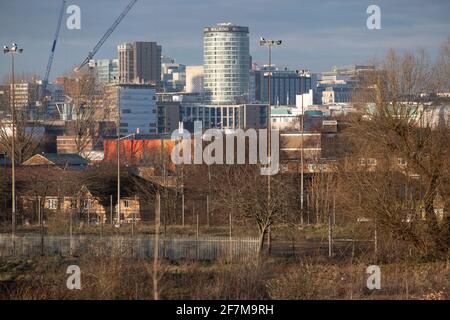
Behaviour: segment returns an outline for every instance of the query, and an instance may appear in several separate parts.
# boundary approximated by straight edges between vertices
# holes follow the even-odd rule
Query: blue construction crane
[[[84,66],[89,63],[89,62],[94,56],[103,44],[112,33],[118,25],[126,15],[131,9],[137,1],[138,0],[132,0],[127,6],[117,19],[115,20],[113,24],[107,31],[95,46],[92,51],[90,51],[88,55],[83,61],[75,70],[76,71],[80,70]]]
[[[49,77],[53,61],[55,51],[57,42],[59,36],[62,19],[64,12],[65,8],[66,0],[62,0],[62,5],[59,16],[57,26],[52,45],[51,50],[48,61],[47,66],[43,80],[40,95],[40,100],[42,99],[46,92]]]

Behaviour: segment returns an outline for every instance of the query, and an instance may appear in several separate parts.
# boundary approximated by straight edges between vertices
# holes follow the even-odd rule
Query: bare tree
[[[258,230],[259,238],[259,254],[262,254],[266,236],[271,226],[285,218],[288,212],[289,195],[291,191],[283,181],[280,175],[273,176],[271,183],[271,194],[268,198],[267,176],[261,175],[259,166],[253,165],[226,165],[216,169],[215,178],[216,182],[214,186],[218,205],[228,210],[232,210],[235,216],[234,219],[249,220],[255,224]]]
[[[72,133],[76,147],[76,152],[83,156],[88,156],[92,149],[99,140],[101,135],[99,124],[103,119],[103,112],[102,108],[103,96],[103,87],[97,81],[95,76],[88,72],[76,73],[69,79],[65,89],[69,96],[72,113],[72,118],[68,123],[68,132]]]
[[[40,142],[43,131],[41,124],[44,118],[45,104],[38,100],[39,90],[39,85],[36,83],[35,76],[25,75],[25,74],[15,78],[15,90],[14,99],[12,96],[12,84],[10,78],[7,82],[10,88],[10,95],[9,99],[4,99],[0,109],[6,116],[0,120],[0,149],[5,150],[10,157],[12,141],[12,131],[14,122],[15,134],[15,161],[20,164],[39,150]],[[17,85],[21,83],[28,83],[29,87],[25,97],[17,89]],[[14,119],[11,118],[14,113]]]
[[[448,172],[450,149],[450,133],[448,119],[436,117],[436,113],[442,111],[443,106],[435,101],[423,102],[422,95],[436,89],[436,79],[433,75],[433,67],[423,52],[415,53],[408,52],[401,55],[391,50],[375,71],[364,74],[362,89],[356,103],[362,113],[353,119],[346,134],[353,147],[352,153],[343,164],[339,182],[343,194],[341,200],[346,203],[347,212],[371,217],[378,227],[393,234],[399,239],[412,243],[422,254],[436,256],[447,252],[448,245],[448,223],[439,223],[436,208],[438,197],[448,199],[450,189]]]

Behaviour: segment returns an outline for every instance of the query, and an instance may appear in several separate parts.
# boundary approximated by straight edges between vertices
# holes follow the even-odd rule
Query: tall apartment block
[[[125,43],[118,46],[119,66],[119,81],[122,83],[129,83],[152,84],[159,85],[161,80],[161,57],[162,47],[155,42],[134,42],[132,43]]]

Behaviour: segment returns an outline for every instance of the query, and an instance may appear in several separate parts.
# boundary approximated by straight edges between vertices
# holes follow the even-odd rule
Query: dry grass
[[[265,261],[242,263],[228,263],[223,261],[209,262],[174,262],[162,261],[159,265],[159,290],[161,299],[292,299],[296,300],[315,299],[449,299],[449,270],[444,262],[407,264],[403,263],[380,265],[382,274],[381,290],[369,291],[366,287],[366,263],[344,263],[334,264],[322,259],[298,260],[270,259]],[[0,261],[0,299],[153,299],[152,266],[150,261],[126,259],[115,257],[97,258],[93,256],[74,259],[66,259],[55,257],[30,260]],[[82,290],[67,290],[66,285],[67,275],[66,270],[70,264],[80,265]]]

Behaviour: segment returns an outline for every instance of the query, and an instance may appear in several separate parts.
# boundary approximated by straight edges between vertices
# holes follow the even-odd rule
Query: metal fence
[[[24,235],[16,236],[13,243],[11,235],[0,234],[0,257],[20,256],[29,257],[42,255],[47,256],[83,256],[87,255],[96,256],[113,256],[132,257],[142,259],[153,257],[155,246],[155,236],[137,236],[133,238],[120,236],[75,236],[71,239],[67,236],[51,236],[47,235],[42,238],[38,235]],[[159,237],[158,242],[159,256],[172,260],[215,260],[219,259],[238,260],[246,260],[256,257],[259,244],[257,238],[236,238],[209,236],[190,237],[182,236],[172,237]]]

